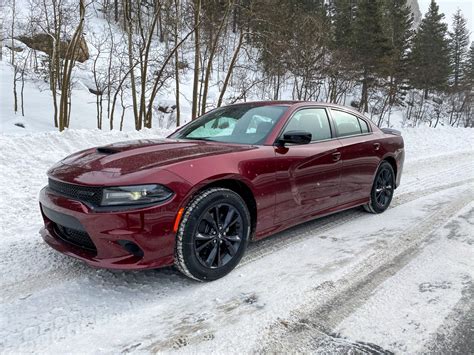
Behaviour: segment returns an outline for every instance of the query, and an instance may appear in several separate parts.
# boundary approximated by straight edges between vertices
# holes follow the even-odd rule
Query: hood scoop
[[[103,154],[107,154],[108,155],[117,153],[121,151],[122,150],[109,146],[103,146],[105,147],[100,147],[96,148],[96,152]]]
[[[110,155],[112,154],[124,152],[135,149],[145,149],[149,147],[155,147],[161,145],[165,143],[165,141],[161,139],[156,140],[146,139],[140,139],[142,140],[127,141],[123,142],[119,142],[96,148],[96,152],[102,154]]]

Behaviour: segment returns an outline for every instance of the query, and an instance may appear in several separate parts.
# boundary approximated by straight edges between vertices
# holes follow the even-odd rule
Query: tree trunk
[[[361,112],[368,112],[368,85],[367,70],[364,70],[363,78],[362,83],[361,102],[360,101],[359,109],[363,111]]]
[[[21,75],[21,88],[20,92],[21,100],[21,109],[22,115],[24,118],[24,87],[25,81],[24,76],[25,68],[24,66]],[[25,62],[26,64],[26,61]]]
[[[79,23],[67,48],[64,63],[62,82],[59,115],[59,130],[62,131],[69,126],[71,80],[72,70],[75,64],[75,60],[74,55],[75,55],[82,31],[85,17],[85,6],[83,0],[80,0],[79,6],[80,16]]]
[[[227,17],[230,9],[230,3],[228,3],[226,11],[222,19],[214,39],[211,44],[208,61],[206,69],[205,77],[204,78],[202,99],[201,106],[201,115],[205,113],[206,109],[208,90],[211,73],[214,56],[217,49],[219,39],[222,31],[226,22]]]
[[[198,88],[199,82],[200,60],[200,44],[199,46],[200,38],[200,31],[198,27],[200,15],[201,0],[194,0],[194,23],[195,27],[194,36],[195,51],[194,58],[194,71],[193,84],[192,105],[192,109],[191,116],[193,120],[197,117],[198,103]]]
[[[147,120],[151,123],[152,115],[153,103],[158,91],[163,85],[162,80],[161,80],[165,69],[168,64],[175,54],[175,53],[179,48],[193,33],[197,27],[196,25],[183,39],[181,39],[170,52],[163,62],[155,77],[155,78],[149,99],[146,114]]]
[[[176,108],[176,126],[179,127],[180,125],[180,92],[179,69],[179,53],[176,49],[174,58],[175,62],[175,86]],[[175,17],[176,15],[175,23],[174,32],[175,46],[178,42],[179,34],[179,17],[180,13],[179,9],[180,3],[179,5],[179,0],[174,0],[175,8]]]
[[[156,25],[157,25],[158,17],[161,11],[158,6],[154,15],[152,24],[150,30],[149,28],[148,36],[143,54],[143,63],[141,79],[142,86],[141,87],[140,112],[140,118],[144,123],[145,128],[151,128],[152,124],[151,117],[147,115],[146,95],[146,88],[148,72],[148,61],[151,45],[152,40]]]
[[[134,112],[135,128],[136,130],[140,130],[142,125],[140,119],[137,105],[138,105],[135,74],[133,68],[134,68],[133,61],[134,56],[132,39],[133,41],[132,33],[133,29],[131,15],[131,0],[123,0],[123,4],[125,16],[124,23],[125,21],[125,27],[127,34],[127,40],[128,56],[130,72],[130,79],[132,96],[133,114]]]
[[[237,46],[235,50],[228,69],[224,82],[223,86],[220,93],[217,105],[219,108],[222,104],[224,96],[234,69],[236,62],[238,58],[241,47],[243,43],[244,36],[244,32],[242,31],[239,36],[239,38]]]
[[[114,19],[117,24],[119,20],[118,1],[118,0],[114,0]]]

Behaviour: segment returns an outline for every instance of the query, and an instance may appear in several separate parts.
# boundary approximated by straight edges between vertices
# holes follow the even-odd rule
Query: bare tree
[[[223,83],[218,100],[217,105],[219,107],[222,105],[223,99],[227,89],[228,85],[236,64],[238,58],[240,53],[241,48],[243,44],[245,34],[242,30],[239,35],[237,45],[235,49],[227,71],[226,76]]]
[[[71,82],[71,78],[72,70],[75,64],[76,59],[75,56],[82,33],[85,15],[85,9],[84,0],[79,0],[79,23],[67,48],[64,60],[60,101],[60,107],[58,119],[59,123],[59,130],[62,131],[69,126],[70,112]]]
[[[198,114],[198,87],[199,83],[200,61],[200,31],[198,25],[200,21],[201,4],[201,0],[193,0],[194,8],[194,24],[195,28],[194,37],[194,73],[193,82],[192,105],[192,110],[191,114],[192,120],[196,118]]]
[[[103,114],[103,106],[104,94],[110,93],[111,60],[111,50],[107,48],[108,44],[112,41],[109,37],[110,33],[104,29],[94,36],[92,41],[90,41],[91,45],[95,48],[96,54],[93,60],[92,72],[94,83],[94,88],[89,88],[89,91],[96,96],[96,106],[97,128],[102,130]],[[106,71],[102,67],[98,67],[98,64],[101,59],[104,50],[109,50],[109,54]]]
[[[180,126],[180,86],[179,71],[180,67],[179,62],[179,52],[177,49],[174,56],[175,70],[175,89],[176,111],[175,110],[176,118],[176,126]],[[178,43],[180,26],[179,27],[180,20],[179,22],[180,14],[180,0],[174,0],[175,9],[174,32],[174,40],[175,44]]]
[[[204,75],[202,96],[201,107],[200,115],[205,114],[207,107],[207,98],[211,73],[214,57],[216,53],[218,47],[219,41],[225,28],[227,22],[229,12],[230,13],[232,4],[229,0],[226,5],[223,15],[218,26],[218,28],[214,35],[209,37],[209,45],[208,43],[209,50],[209,54],[207,59],[207,63],[206,70]]]
[[[169,53],[164,60],[160,68],[156,72],[148,103],[147,109],[145,115],[145,127],[151,128],[153,111],[153,104],[157,94],[159,90],[163,85],[165,80],[164,79],[165,70],[167,66],[173,57],[175,53],[180,47],[195,31],[198,28],[199,24],[198,22],[195,27],[190,30],[174,47]]]
[[[13,91],[14,103],[13,101],[14,110],[15,114],[18,110],[17,88],[16,86],[17,78],[18,67],[15,62],[15,50],[14,39],[15,35],[14,30],[15,30],[16,8],[16,1],[12,0],[12,12],[11,33],[11,63],[14,69]]]

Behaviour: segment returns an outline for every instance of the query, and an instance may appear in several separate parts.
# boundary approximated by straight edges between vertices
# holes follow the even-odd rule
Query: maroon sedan
[[[240,261],[250,240],[257,240],[305,221],[361,205],[369,212],[381,213],[389,207],[395,188],[399,185],[404,159],[404,142],[398,131],[380,130],[358,112],[335,105],[304,102],[254,102],[218,108],[182,127],[166,139],[129,141],[85,150],[63,159],[48,171],[49,183],[40,193],[40,205],[45,224],[41,233],[45,241],[56,250],[84,261],[93,266],[118,269],[142,269],[176,265],[185,275],[198,280],[215,280],[230,272]]]

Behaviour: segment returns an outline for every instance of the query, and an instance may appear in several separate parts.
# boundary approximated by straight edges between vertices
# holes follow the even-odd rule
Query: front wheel
[[[240,196],[231,190],[220,188],[211,188],[202,192],[191,201],[185,211],[178,230],[176,242],[175,265],[182,273],[191,278],[201,281],[212,281],[224,276],[236,267],[243,255],[249,240],[250,230],[250,216],[246,204]]]
[[[374,182],[372,188],[370,197],[370,201],[368,204],[364,205],[364,209],[369,212],[377,214],[385,211],[389,206],[393,197],[394,190],[395,186],[395,176],[394,171],[390,163],[383,161],[380,165],[375,176]]]

